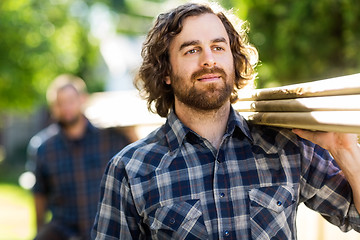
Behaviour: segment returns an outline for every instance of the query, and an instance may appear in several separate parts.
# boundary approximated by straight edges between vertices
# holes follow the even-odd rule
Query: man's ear
[[[171,83],[170,76],[166,76],[165,79],[165,81],[164,81],[166,84],[171,85]]]

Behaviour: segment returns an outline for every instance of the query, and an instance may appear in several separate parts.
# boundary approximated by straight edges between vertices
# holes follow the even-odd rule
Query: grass
[[[35,209],[32,194],[31,192],[20,187],[18,183],[19,177],[25,170],[25,164],[23,159],[26,159],[26,155],[24,150],[18,150],[16,156],[10,157],[0,162],[0,240],[30,240],[34,238],[36,232]]]
[[[23,189],[19,186],[15,184],[5,183],[0,183],[0,240],[29,240],[33,238],[35,233],[35,213],[32,195],[29,191]]]

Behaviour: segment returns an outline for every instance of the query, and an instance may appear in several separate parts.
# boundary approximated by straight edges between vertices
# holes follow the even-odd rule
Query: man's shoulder
[[[59,134],[60,130],[60,126],[58,124],[52,123],[54,124],[51,124],[47,127],[43,129],[36,134],[31,138],[29,143],[29,147],[34,149],[38,149],[41,147],[43,147],[50,144],[54,141]]]
[[[287,145],[298,146],[299,142],[299,140],[297,136],[290,130],[292,129],[274,127],[270,126],[256,125],[249,124],[250,128],[250,131],[256,145],[257,144],[262,145],[270,147],[283,148]]]
[[[145,155],[150,154],[155,151],[156,152],[168,151],[168,145],[166,139],[166,135],[164,132],[162,127],[160,127],[152,132],[144,138],[130,144],[122,150],[119,154],[120,156],[125,157],[131,157],[135,155]]]
[[[103,140],[108,141],[112,141],[116,142],[122,146],[123,146],[127,145],[131,143],[130,138],[127,133],[123,129],[114,127],[109,128],[97,129],[97,133],[102,139]]]
[[[169,152],[168,144],[162,126],[151,133],[146,137],[130,144],[125,147],[117,154],[116,154],[112,160],[112,164],[119,167],[130,168],[134,169],[134,165],[136,168],[140,168],[146,165],[148,167],[152,168],[156,168],[158,163],[163,157],[163,156]]]
[[[264,148],[275,150],[284,149],[299,149],[300,152],[306,151],[309,152],[313,152],[318,146],[313,143],[294,134],[291,129],[276,127],[259,125],[255,125],[249,124],[250,128],[251,134],[254,140],[254,144],[261,146]]]

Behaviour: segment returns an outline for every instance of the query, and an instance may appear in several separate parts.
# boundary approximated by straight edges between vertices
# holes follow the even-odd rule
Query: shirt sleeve
[[[36,155],[34,155],[34,158],[36,163],[34,172],[36,181],[32,189],[32,192],[36,194],[42,194],[46,195],[49,191],[49,187],[48,185],[49,181],[48,176],[47,169],[46,165],[44,148],[40,147],[39,148]]]
[[[300,194],[303,202],[310,208],[318,212],[329,222],[337,226],[343,231],[348,231],[353,229],[359,232],[360,230],[360,216],[355,207],[353,200],[351,187],[329,152],[320,147],[302,139],[300,142],[300,147],[302,150],[302,172],[300,182]]]
[[[140,217],[137,213],[129,186],[123,163],[121,161],[120,157],[115,156],[109,163],[105,171],[101,184],[101,189],[100,198],[97,215],[95,221],[92,232],[92,239],[104,240],[117,239],[141,239],[140,237],[141,233],[139,225],[140,221]]]

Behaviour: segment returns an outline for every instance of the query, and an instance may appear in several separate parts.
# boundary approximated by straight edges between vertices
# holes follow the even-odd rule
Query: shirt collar
[[[191,129],[185,126],[176,115],[173,109],[171,109],[166,121],[165,126],[165,134],[171,151],[177,150],[176,149],[181,146],[183,141],[188,133],[195,133]],[[226,131],[225,134],[228,135],[235,135],[238,133],[246,136],[249,140],[253,141],[248,125],[245,119],[237,112],[231,107]],[[239,131],[235,131],[238,129]]]
[[[235,134],[236,130],[235,132],[236,129],[240,130],[239,132],[244,135],[252,141],[253,141],[253,139],[250,131],[249,126],[247,122],[243,116],[242,116],[236,111],[231,106],[230,113],[228,121],[228,124],[226,132],[228,134]]]
[[[169,114],[168,115],[167,120],[165,124],[165,132],[168,144],[169,144],[170,150],[170,151],[174,151],[175,150],[180,146],[181,146],[183,141],[185,137],[190,131],[190,129],[183,124],[178,118],[175,113],[173,109],[171,109]]]

